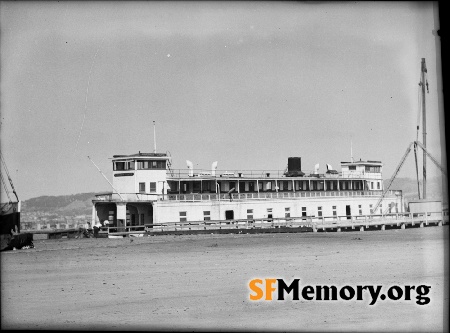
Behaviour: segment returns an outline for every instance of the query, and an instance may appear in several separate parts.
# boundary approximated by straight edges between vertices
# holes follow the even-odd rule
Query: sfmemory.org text
[[[300,287],[300,279],[295,279],[288,285],[283,279],[260,279],[256,278],[249,281],[249,287],[252,292],[249,297],[253,301],[261,300],[272,301],[275,293],[275,300],[285,300],[285,295],[291,294],[292,300],[297,302],[300,298],[310,301],[319,301],[354,300],[361,301],[365,299],[370,299],[370,305],[374,305],[379,300],[383,300],[387,299],[395,301],[401,300],[408,301],[415,298],[416,304],[423,305],[430,303],[430,298],[426,296],[430,293],[431,286],[423,285],[416,286],[410,285],[400,286],[394,285],[387,288],[382,292],[383,286],[379,285],[362,285],[352,286],[346,285],[341,287],[318,285],[314,286],[308,285]]]

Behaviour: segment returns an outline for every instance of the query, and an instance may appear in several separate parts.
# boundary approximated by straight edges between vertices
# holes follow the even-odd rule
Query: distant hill
[[[442,177],[435,177],[427,180],[427,199],[438,199],[444,202],[448,202],[448,188],[447,179]],[[402,190],[404,197],[408,200],[413,200],[418,199],[418,189],[417,180],[410,178],[396,178],[391,186],[391,189],[396,190]],[[421,194],[423,189],[422,181],[420,179],[419,183]],[[388,180],[384,180],[384,185],[387,186],[388,184]]]
[[[95,197],[96,192],[92,192],[88,193],[84,193],[71,195],[57,196],[42,196],[23,201],[21,211],[28,213],[55,213],[59,215],[80,215],[91,214],[92,210],[92,201]]]

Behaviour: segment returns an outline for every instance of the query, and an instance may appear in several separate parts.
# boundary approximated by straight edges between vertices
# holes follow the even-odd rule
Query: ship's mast
[[[423,140],[422,144],[426,149],[426,113],[425,92],[425,87],[426,85],[428,91],[428,83],[426,79],[427,68],[426,67],[425,58],[422,58],[421,67],[421,82],[420,82],[422,93],[422,112]],[[423,153],[423,199],[426,199],[426,156],[427,158],[425,151]]]
[[[156,153],[156,130],[155,121],[153,121],[154,131],[154,153]]]

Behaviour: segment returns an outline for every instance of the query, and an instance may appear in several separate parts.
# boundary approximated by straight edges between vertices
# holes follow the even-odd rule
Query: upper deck
[[[118,193],[137,194],[155,196],[159,195],[182,194],[232,193],[236,194],[270,192],[276,193],[280,192],[323,191],[383,191],[381,172],[382,162],[374,161],[341,162],[342,171],[340,172],[332,169],[331,165],[326,165],[327,171],[319,174],[319,165],[317,164],[314,171],[305,172],[301,170],[301,159],[297,157],[289,157],[286,170],[217,170],[217,162],[213,162],[211,170],[198,169],[194,172],[192,162],[186,160],[188,169],[171,169],[171,156],[163,153],[139,153],[129,155],[114,155],[112,159],[113,165],[113,186]]]

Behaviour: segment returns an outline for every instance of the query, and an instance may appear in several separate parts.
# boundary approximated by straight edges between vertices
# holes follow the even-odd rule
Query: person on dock
[[[83,238],[83,236],[87,238],[90,238],[90,236],[92,233],[90,222],[86,222],[85,224],[79,226],[79,230],[78,234],[76,238]]]
[[[95,224],[93,229],[94,233],[94,237],[97,238],[98,238],[98,234],[99,234],[100,227],[102,227],[102,224],[98,221],[97,220],[96,224]]]

